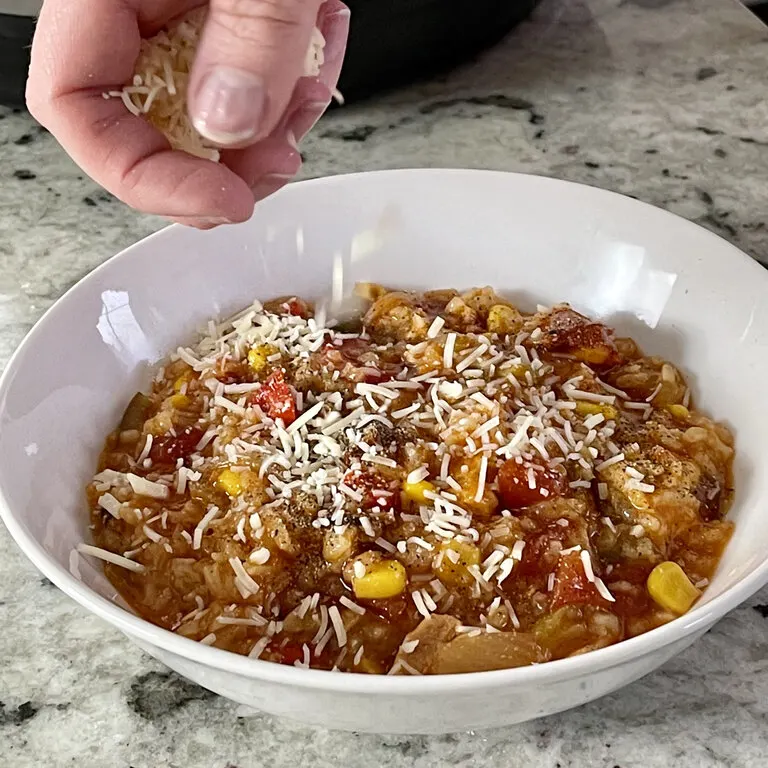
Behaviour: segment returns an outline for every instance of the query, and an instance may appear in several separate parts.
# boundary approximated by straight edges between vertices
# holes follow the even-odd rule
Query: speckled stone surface
[[[306,142],[305,176],[404,166],[468,166],[545,173],[628,193],[704,224],[767,264],[768,126],[765,74],[768,69],[768,29],[731,0],[546,0],[534,17],[497,49],[454,74],[330,115]],[[0,528],[0,765],[18,768],[58,766],[140,768],[250,768],[254,766],[458,766],[646,768],[766,765],[768,738],[768,589],[726,618],[700,642],[658,672],[613,695],[569,713],[508,729],[443,737],[375,737],[311,730],[265,716],[239,717],[237,707],[169,673],[43,580]],[[111,254],[160,226],[161,221],[133,214],[82,176],[47,134],[25,115],[0,110],[0,364],[4,362],[34,321],[69,286]]]

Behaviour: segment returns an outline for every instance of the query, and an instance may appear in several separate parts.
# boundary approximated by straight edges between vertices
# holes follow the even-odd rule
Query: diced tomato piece
[[[551,611],[556,610],[564,605],[575,604],[605,605],[606,601],[599,594],[594,584],[587,579],[583,564],[579,552],[573,552],[560,557],[556,569],[552,596]]]
[[[279,643],[273,643],[267,649],[267,653],[274,654],[278,657],[279,663],[291,665],[298,661],[302,661],[304,657],[303,645],[295,642],[288,642],[283,645]]]
[[[170,435],[154,439],[149,456],[155,464],[175,464],[179,458],[185,459],[193,452],[203,435],[203,431],[197,427],[191,425],[175,435]]]
[[[297,413],[295,398],[291,388],[285,379],[285,375],[282,369],[276,369],[269,376],[261,388],[250,398],[273,420],[281,419],[284,425],[288,426],[296,419]]]
[[[654,604],[648,593],[646,585],[648,575],[652,569],[652,564],[648,562],[620,562],[615,564],[610,575],[611,580],[628,582],[633,586],[633,590],[617,590],[613,592],[616,602],[611,605],[612,612],[621,616],[639,616],[651,610]]]
[[[560,558],[559,551],[566,546],[563,540],[568,534],[566,530],[558,526],[543,533],[526,538],[526,542],[521,561],[513,570],[509,581],[513,581],[517,577],[526,579],[547,576],[557,565]]]
[[[295,641],[288,641],[283,644],[283,640],[274,639],[266,648],[261,657],[272,660],[277,663],[289,665],[294,665],[296,661],[304,661],[304,655],[303,644]],[[331,668],[333,657],[331,649],[336,647],[328,643],[322,653],[318,656],[312,653],[311,658],[313,666],[318,666],[322,668]],[[337,653],[334,649],[333,654]]]
[[[498,480],[499,492],[505,505],[510,511],[520,509],[563,494],[566,487],[566,475],[562,472],[537,465],[533,467],[533,475],[535,482],[535,487],[531,489],[529,481],[529,471],[530,465],[518,464],[514,459],[510,459],[501,466],[498,473]]]
[[[596,323],[570,309],[555,310],[547,320],[545,327],[546,336],[541,345],[555,351],[562,351],[570,353],[587,364],[603,367],[610,367],[618,364],[622,361],[614,339],[614,332],[601,323]]]
[[[347,473],[343,480],[344,484],[353,490],[361,494],[363,498],[359,504],[362,509],[370,509],[376,506],[386,509],[394,508],[396,510],[400,508],[400,487],[398,479],[389,479],[371,470],[355,470]]]
[[[310,314],[309,306],[306,302],[300,299],[293,297],[282,305],[284,309],[288,314],[298,316],[304,318],[308,318]]]

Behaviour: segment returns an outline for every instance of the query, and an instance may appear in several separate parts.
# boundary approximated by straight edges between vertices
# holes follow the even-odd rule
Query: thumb
[[[188,100],[190,115],[196,130],[208,140],[221,146],[241,146],[253,143],[265,137],[275,128],[287,107],[298,79],[303,76],[308,50],[322,0],[212,0],[190,79]]]

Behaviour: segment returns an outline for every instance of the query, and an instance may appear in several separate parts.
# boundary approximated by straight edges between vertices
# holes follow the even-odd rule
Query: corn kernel
[[[174,383],[174,392],[180,392],[184,386],[184,385],[189,383],[194,377],[194,372],[191,370],[187,370],[182,374],[178,377]]]
[[[586,416],[598,414],[603,414],[607,420],[615,420],[618,416],[618,411],[613,405],[594,403],[583,401],[577,401],[575,410],[578,414]]]
[[[255,373],[259,373],[266,367],[268,362],[267,358],[278,351],[273,345],[267,344],[263,344],[252,348],[248,353],[248,362],[251,368]]]
[[[189,407],[191,403],[191,399],[185,395],[180,394],[176,394],[170,398],[170,402],[173,408],[179,410],[183,410]]]
[[[363,599],[384,599],[394,597],[402,593],[406,587],[407,577],[405,569],[400,562],[392,560],[384,560],[368,565],[364,576],[354,578],[352,586],[356,597]]]
[[[651,572],[647,580],[647,588],[650,595],[655,602],[664,609],[676,614],[681,615],[687,612],[701,593],[691,582],[683,570],[677,563],[670,561],[665,561],[656,566]]]
[[[243,489],[241,479],[239,474],[229,469],[225,469],[219,476],[216,482],[217,486],[231,497],[239,495]]]
[[[688,408],[680,404],[669,404],[666,408],[669,413],[675,418],[681,420],[688,420],[690,416],[690,412]]]
[[[411,483],[405,482],[403,485],[403,491],[407,498],[418,503],[427,503],[428,500],[424,494],[430,492],[435,492],[435,486],[427,481],[423,480],[416,483]]]
[[[475,545],[465,542],[450,540],[442,545],[438,560],[440,564],[436,568],[436,573],[442,581],[454,585],[471,583],[475,580],[467,568],[480,563],[480,550]]]

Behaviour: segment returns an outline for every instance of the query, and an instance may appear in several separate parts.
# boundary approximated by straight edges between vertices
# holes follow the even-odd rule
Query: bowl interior
[[[328,292],[341,264],[346,288],[358,280],[378,281],[394,287],[468,287],[490,283],[529,307],[568,300],[579,310],[605,318],[649,351],[667,357],[692,375],[696,402],[737,430],[735,534],[700,608],[751,574],[754,589],[763,577],[768,541],[768,521],[761,504],[768,496],[768,474],[761,460],[768,409],[762,383],[768,379],[768,273],[721,239],[685,221],[632,200],[587,187],[537,177],[472,171],[398,171],[327,179],[293,185],[259,206],[250,223],[203,233],[174,226],[134,246],[96,270],[58,302],[32,332],[7,368],[0,393],[0,511],[29,557],[61,586],[69,580],[70,550],[89,533],[83,487],[92,474],[105,435],[112,429],[132,393],[149,383],[149,370],[211,316],[224,316],[259,298],[291,293],[311,297]],[[78,557],[81,581],[100,595],[113,600],[115,593],[97,566]]]

